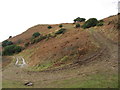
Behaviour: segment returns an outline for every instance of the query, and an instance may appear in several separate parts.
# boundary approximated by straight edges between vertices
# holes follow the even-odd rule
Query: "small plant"
[[[49,26],[48,25],[48,29],[51,29],[53,27]]]
[[[104,24],[103,25],[104,21],[102,20],[98,21],[97,27],[98,26],[103,26]]]
[[[64,34],[64,33],[66,29],[63,28],[61,29],[54,33],[57,34]]]
[[[40,34],[39,32],[35,32],[32,36],[35,38],[41,35]]]
[[[58,26],[61,28],[64,26],[61,24]]]
[[[47,36],[46,35],[44,36],[40,36],[37,40],[36,38],[36,42],[40,42],[41,40],[46,39]]]
[[[29,42],[25,43],[24,47],[25,46],[26,47],[28,47],[30,43]]]
[[[36,41],[36,39],[32,39],[34,40],[31,40],[31,44],[34,44]]]
[[[99,26],[103,26],[103,24],[104,23],[100,22],[96,25]]]
[[[9,39],[13,37],[11,36],[9,36]]]
[[[77,28],[81,27],[80,26],[80,24],[78,23],[74,26]]]

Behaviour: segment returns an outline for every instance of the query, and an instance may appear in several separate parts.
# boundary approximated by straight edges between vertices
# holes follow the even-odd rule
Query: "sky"
[[[25,31],[29,28],[35,25],[40,24],[51,24],[68,23],[72,23],[75,18],[79,17],[88,19],[91,18],[96,18],[99,20],[118,13],[118,1],[120,0],[1,0],[0,3],[0,42],[4,40],[9,38],[9,36],[15,36]]]

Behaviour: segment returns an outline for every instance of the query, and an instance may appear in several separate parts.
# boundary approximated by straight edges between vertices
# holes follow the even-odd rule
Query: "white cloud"
[[[1,0],[0,5],[0,12],[1,10],[0,21],[1,24],[0,29],[0,37],[1,35],[0,41],[1,41],[8,38],[11,34],[13,36],[21,33],[31,26],[38,24],[49,24],[64,23],[69,22],[71,23],[73,19],[79,16],[79,17],[83,17],[87,19],[93,17],[100,19],[107,17],[114,14],[117,14],[118,10],[116,8],[117,4],[113,2],[117,2],[117,0]]]

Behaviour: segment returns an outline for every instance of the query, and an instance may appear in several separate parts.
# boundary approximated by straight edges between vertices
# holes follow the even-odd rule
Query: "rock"
[[[33,86],[33,83],[32,82],[28,82],[23,85],[29,86]]]

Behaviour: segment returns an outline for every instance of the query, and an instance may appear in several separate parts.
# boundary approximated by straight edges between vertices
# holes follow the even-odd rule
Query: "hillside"
[[[73,23],[62,23],[63,27],[61,28],[58,26],[61,24],[50,25],[37,25],[30,28],[26,31],[21,34],[11,38],[7,40],[12,42],[17,45],[24,47],[24,51],[23,49],[21,53],[15,54],[11,56],[3,56],[3,87],[25,87],[23,83],[30,81],[34,83],[34,84],[33,88],[37,87],[41,88],[42,87],[48,87],[52,88],[61,87],[73,87],[75,88],[80,87],[84,88],[85,87],[106,87],[104,88],[111,87],[118,87],[118,66],[117,62],[118,58],[117,52],[118,53],[118,28],[118,15],[114,15],[103,19],[105,25],[101,26],[96,26],[85,29],[81,28],[75,28],[75,24]],[[23,68],[15,66],[15,61],[21,57],[24,58],[25,61],[27,65],[22,67]],[[35,32],[39,32],[41,36],[34,38],[32,38],[32,36]],[[64,30],[62,33],[58,34],[55,33],[62,29],[63,30]],[[78,23],[82,26],[85,22],[76,22]],[[24,46],[26,43],[30,43],[26,47]],[[50,26],[53,28],[49,29],[48,30],[48,26]],[[41,37],[45,37],[43,40]],[[15,86],[13,86],[12,82],[13,84],[14,82]],[[32,41],[35,41],[33,44]],[[41,40],[37,41],[39,39],[41,39]]]

